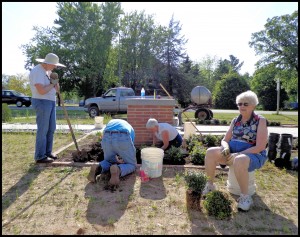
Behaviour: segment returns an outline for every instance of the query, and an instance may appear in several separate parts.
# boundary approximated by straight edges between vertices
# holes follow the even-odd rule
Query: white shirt
[[[50,75],[51,71],[45,71],[45,70],[40,63],[32,69],[29,75],[30,85],[31,90],[32,94],[32,98],[39,99],[43,99],[47,100],[56,101],[56,92],[55,88],[53,88],[47,93],[43,95],[40,94],[35,86],[35,84],[49,85],[50,83],[50,81],[48,77]]]
[[[164,131],[168,131],[169,135],[169,141],[172,141],[178,134],[178,132],[176,128],[171,125],[167,123],[159,123],[158,128],[158,132],[155,132],[155,136],[160,140],[162,141],[163,140],[162,137],[162,132]]]

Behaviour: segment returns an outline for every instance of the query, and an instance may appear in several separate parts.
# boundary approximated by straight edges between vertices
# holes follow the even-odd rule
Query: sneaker
[[[46,156],[54,160],[58,159],[58,157],[52,154]]]
[[[45,158],[38,160],[36,160],[36,163],[52,163],[54,160],[48,157],[45,157]]]
[[[216,190],[216,185],[214,184],[210,184],[212,183],[207,182],[202,192],[202,196],[204,196],[208,193],[212,191]]]
[[[87,177],[87,179],[91,182],[95,183],[96,181],[96,176],[101,173],[102,169],[100,165],[98,164],[93,164]]]
[[[119,185],[120,181],[120,171],[119,167],[115,164],[116,165],[112,165],[110,168],[110,172],[111,176],[109,183],[111,185],[115,185],[115,186]]]
[[[252,197],[249,195],[247,195],[241,194],[239,198],[238,199],[238,210],[244,211],[248,211],[250,208],[250,207],[253,203]]]

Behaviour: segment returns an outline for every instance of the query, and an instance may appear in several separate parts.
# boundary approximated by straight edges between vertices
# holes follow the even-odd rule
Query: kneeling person
[[[136,149],[134,145],[135,133],[133,128],[127,121],[120,119],[111,119],[107,124],[103,132],[103,135],[101,143],[104,155],[104,160],[96,164],[92,165],[90,172],[88,176],[88,180],[94,183],[98,174],[109,172],[112,174],[108,184],[117,186],[120,182],[120,178],[129,174],[135,171],[137,162],[136,157]],[[122,161],[118,160],[118,156],[122,157]]]

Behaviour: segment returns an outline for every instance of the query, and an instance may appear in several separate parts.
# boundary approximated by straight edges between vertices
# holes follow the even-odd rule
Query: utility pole
[[[278,116],[279,112],[279,108],[280,94],[280,81],[278,77],[277,80],[277,111],[276,113]]]

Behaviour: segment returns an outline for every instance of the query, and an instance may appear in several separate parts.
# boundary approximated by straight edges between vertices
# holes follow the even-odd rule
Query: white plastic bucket
[[[164,153],[164,150],[160,148],[150,147],[148,148],[143,148],[141,151],[142,169],[147,171],[149,177],[152,178],[156,178],[161,176],[162,174],[162,169]]]
[[[185,122],[184,125],[184,139],[187,139],[192,135],[196,133],[196,123],[194,122]]]
[[[95,116],[94,120],[95,118],[95,128],[101,128],[99,129],[103,128],[103,121],[104,117],[100,116]]]
[[[234,168],[232,164],[231,166],[229,166],[228,176],[227,185],[227,190],[231,193],[236,195],[240,195],[241,193],[240,187],[238,183],[234,172]],[[249,195],[253,195],[254,194],[256,190],[255,177],[255,171],[251,171],[253,172],[249,172],[249,178],[248,193]]]

